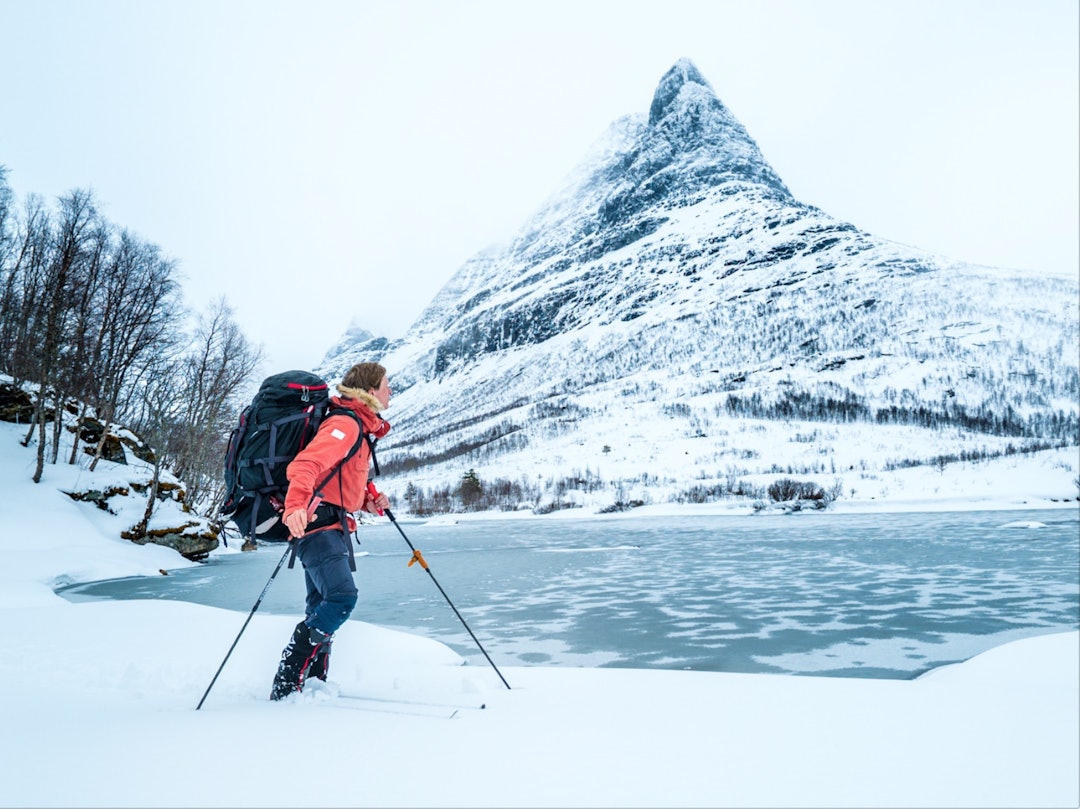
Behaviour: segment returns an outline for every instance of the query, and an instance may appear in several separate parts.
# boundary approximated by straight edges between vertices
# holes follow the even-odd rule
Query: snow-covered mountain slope
[[[827,475],[842,489],[838,473],[993,456],[1039,446],[1077,445],[1080,378],[1077,278],[1023,276],[1003,269],[966,264],[875,237],[795,199],[691,61],[681,60],[660,80],[648,113],[620,118],[508,245],[478,254],[457,271],[401,340],[348,336],[328,353],[319,371],[336,379],[354,362],[377,359],[389,368],[395,392],[384,462],[390,491],[403,471],[417,485],[453,484],[471,467],[484,479],[522,477],[577,481],[603,467],[601,484],[614,488],[667,481],[666,498],[704,486],[721,495],[780,474]],[[656,466],[674,445],[686,442],[681,464]],[[543,497],[564,496],[547,485]]]

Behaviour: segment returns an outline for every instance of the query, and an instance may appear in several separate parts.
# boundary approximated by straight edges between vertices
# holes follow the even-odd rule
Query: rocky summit
[[[377,360],[388,367],[396,394],[389,417],[395,427],[381,456],[386,489],[401,496],[405,486],[451,486],[472,470],[483,480],[540,481],[533,498],[573,505],[576,492],[590,485],[611,491],[611,499],[678,500],[760,493],[780,475],[802,475],[840,492],[855,489],[852,478],[899,466],[950,463],[1078,443],[1078,279],[977,266],[878,238],[795,198],[692,62],[683,59],[660,78],[647,111],[616,119],[563,184],[504,246],[479,253],[458,269],[400,341],[374,337],[354,326],[317,370],[334,380],[356,361]]]

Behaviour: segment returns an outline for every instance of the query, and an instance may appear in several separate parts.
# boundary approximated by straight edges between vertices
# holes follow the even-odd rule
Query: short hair
[[[373,362],[355,364],[344,376],[340,385],[338,386],[339,390],[346,388],[355,389],[366,391],[379,388],[386,374],[386,370],[381,364]]]

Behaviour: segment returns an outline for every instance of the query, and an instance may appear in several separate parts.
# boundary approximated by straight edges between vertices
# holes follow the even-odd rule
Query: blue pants
[[[340,530],[326,529],[301,538],[297,553],[305,572],[306,596],[306,624],[328,634],[335,633],[347,619],[356,605],[358,592],[350,567],[350,536]]]

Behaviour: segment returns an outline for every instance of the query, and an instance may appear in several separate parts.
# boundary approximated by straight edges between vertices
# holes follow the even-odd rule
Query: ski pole
[[[378,513],[385,513],[397,529],[414,554],[408,563],[409,567],[418,562],[431,578],[437,588],[468,632],[482,653],[508,690],[512,690],[510,685],[494,663],[456,607],[438,582],[420,551],[416,549],[398,523],[390,509],[386,508]],[[373,482],[369,481],[367,485],[367,490],[372,497],[378,497],[378,493]]]
[[[281,558],[252,608],[238,634],[198,704],[196,710],[201,709],[203,703],[211,690],[251,619],[261,603],[276,576],[284,564],[292,548],[292,543],[290,542]]]

